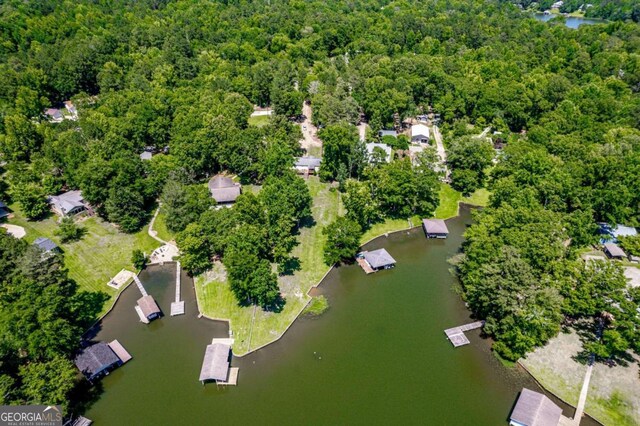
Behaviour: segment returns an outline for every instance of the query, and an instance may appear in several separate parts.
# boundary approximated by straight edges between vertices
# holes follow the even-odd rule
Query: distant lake
[[[597,24],[606,23],[606,21],[597,19],[585,18],[569,16],[565,18],[565,24],[568,28],[577,29],[579,26],[584,24],[589,25]],[[532,16],[537,20],[544,22],[550,21],[552,19],[563,15],[554,14],[546,15],[542,13],[536,13]]]

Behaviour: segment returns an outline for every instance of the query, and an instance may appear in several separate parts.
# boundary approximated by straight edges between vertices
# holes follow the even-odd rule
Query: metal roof
[[[385,159],[388,163],[391,159],[392,152],[392,148],[388,145],[381,143],[370,143],[365,145],[370,157],[372,157],[374,152],[375,148],[379,148],[383,150],[385,153]]]
[[[604,246],[605,250],[613,257],[625,257],[626,255],[624,251],[617,245],[614,243],[605,243]]]
[[[233,202],[241,194],[241,186],[228,177],[217,175],[210,180],[208,186],[213,198],[219,203]]]
[[[80,371],[89,377],[91,377],[97,373],[118,363],[120,360],[110,347],[105,342],[100,342],[84,349],[77,355],[74,362]]]
[[[545,395],[523,388],[511,415],[510,420],[526,426],[557,426],[563,410],[555,404],[548,398]]]
[[[384,248],[376,250],[363,253],[364,258],[371,267],[376,269],[382,267],[389,265],[395,264],[396,262],[386,250]]]
[[[136,301],[138,305],[142,311],[145,317],[149,318],[152,315],[162,313],[152,295],[146,295]]]
[[[34,241],[34,245],[46,252],[50,252],[58,247],[53,241],[47,238],[43,237],[39,237]]]
[[[320,167],[321,163],[321,158],[311,157],[298,157],[295,163],[295,167],[302,167],[315,168]]]
[[[445,221],[440,219],[423,219],[423,225],[427,233],[440,234],[449,234],[448,228]]]
[[[411,128],[411,136],[413,140],[413,138],[423,136],[428,138],[430,133],[429,129],[426,125],[422,124],[416,124],[418,125],[413,125]]]
[[[207,346],[199,378],[200,381],[211,380],[226,381],[227,379],[229,367],[229,358],[230,346],[222,343],[216,343]]]
[[[78,190],[68,191],[68,192],[53,196],[48,197],[49,203],[57,210],[65,215],[71,211],[79,207],[86,208],[85,203],[81,191]]]

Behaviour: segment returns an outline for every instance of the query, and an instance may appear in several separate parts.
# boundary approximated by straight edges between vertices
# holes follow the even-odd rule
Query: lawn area
[[[280,337],[293,322],[310,299],[307,293],[313,286],[317,285],[329,268],[323,261],[323,248],[326,237],[322,234],[323,229],[340,214],[342,208],[338,192],[330,189],[329,185],[319,181],[317,177],[310,177],[307,183],[313,199],[312,213],[315,223],[312,227],[301,229],[297,239],[299,243],[292,254],[300,260],[300,269],[292,275],[279,277],[279,284],[286,303],[281,313],[266,312],[259,308],[249,307],[239,307],[226,281],[226,275],[223,265],[217,263],[212,270],[195,278],[196,293],[202,313],[209,317],[220,319],[229,319],[235,340],[234,354],[241,355],[273,341]]]
[[[252,116],[248,118],[248,124],[252,126],[261,127],[265,126],[265,125],[269,124],[270,120],[270,116],[268,115],[264,115],[260,116]]]
[[[167,242],[171,241],[175,239],[175,234],[167,229],[166,224],[166,218],[165,214],[161,210],[158,214],[155,221],[153,225],[153,230],[157,231],[157,237]]]
[[[30,221],[24,218],[17,205],[11,206],[15,216],[9,223],[24,227],[26,231],[25,239],[30,242],[41,236],[49,238],[61,247],[64,252],[65,264],[69,271],[69,275],[78,283],[81,289],[91,291],[102,291],[114,298],[117,291],[107,286],[107,282],[123,268],[134,270],[130,260],[132,252],[136,248],[144,251],[148,254],[160,245],[157,241],[148,236],[146,227],[136,234],[126,234],[121,232],[113,225],[97,217],[88,218],[81,221],[79,225],[86,229],[86,233],[80,241],[62,245],[54,233],[57,228],[57,217],[53,215],[40,221]],[[110,302],[103,307],[105,311],[111,306]]]
[[[626,366],[618,365],[614,367],[609,367],[599,363],[595,364],[590,382],[585,409],[586,413],[597,419],[605,425],[628,426],[640,424],[640,384],[638,363],[639,359],[635,356],[635,361]],[[577,403],[587,366],[573,360],[573,356],[581,350],[581,342],[576,332],[566,333],[561,333],[550,341],[546,346],[537,349],[519,361],[544,387],[562,399],[575,406]]]
[[[487,189],[483,188],[478,189],[468,197],[462,197],[461,193],[455,190],[448,184],[442,184],[440,192],[440,203],[435,213],[435,218],[446,219],[457,216],[459,203],[464,203],[480,207],[485,207],[488,203],[490,193]]]

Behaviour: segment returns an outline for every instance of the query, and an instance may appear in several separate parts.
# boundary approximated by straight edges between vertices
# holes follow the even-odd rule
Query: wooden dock
[[[181,315],[185,313],[185,302],[181,300],[181,271],[180,262],[176,262],[176,282],[175,297],[175,301],[171,303],[171,316]]]
[[[115,340],[109,343],[108,344],[108,345],[118,357],[122,362],[123,364],[127,362],[132,359],[132,356],[126,350],[118,340]]]
[[[136,304],[135,309],[140,319],[140,321],[146,324],[149,324],[149,321],[147,317],[143,314],[142,310],[138,304],[137,306]]]
[[[480,328],[485,325],[485,321],[483,320],[448,329],[444,330],[447,337],[450,340],[454,347],[457,347],[469,344],[470,342],[464,333],[464,332]]]
[[[366,274],[370,274],[375,272],[369,265],[365,260],[364,258],[357,258],[356,261],[365,272]]]
[[[137,286],[143,297],[148,295],[143,285],[136,274],[133,278]]]

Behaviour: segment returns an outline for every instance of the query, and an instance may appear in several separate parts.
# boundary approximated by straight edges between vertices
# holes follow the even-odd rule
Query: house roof
[[[557,426],[563,410],[555,404],[548,398],[545,395],[523,388],[516,404],[512,412],[510,419],[523,425],[532,426]]]
[[[45,110],[45,114],[50,117],[56,119],[63,119],[63,115],[61,110],[59,109],[53,108],[49,108]]]
[[[120,360],[110,347],[105,342],[100,342],[84,349],[77,355],[74,362],[80,371],[84,374],[90,377],[104,369],[109,367],[121,361]]]
[[[73,190],[58,195],[50,196],[48,198],[49,203],[57,210],[61,212],[66,215],[69,212],[76,208],[81,207],[86,207],[81,191],[77,190]]]
[[[229,358],[230,346],[222,343],[207,345],[199,379],[200,381],[213,380],[225,381],[227,378],[229,367]]]
[[[426,125],[422,124],[416,124],[411,127],[411,136],[412,138],[422,136],[429,138],[429,129]]]
[[[150,315],[162,313],[152,295],[147,295],[137,300],[137,303],[144,315],[147,319]]]
[[[604,247],[607,252],[613,257],[622,257],[626,256],[624,252],[617,244],[608,242],[604,244]]]
[[[53,241],[47,238],[43,237],[39,237],[34,241],[34,245],[46,252],[50,252],[58,247]]]
[[[145,151],[140,154],[140,159],[143,160],[149,160],[153,157],[153,153],[148,151]]]
[[[240,195],[241,191],[240,185],[229,178],[221,175],[217,175],[210,179],[208,186],[213,197],[218,203],[233,202]]]
[[[615,228],[612,229],[612,233],[616,238],[621,237],[634,236],[639,235],[637,231],[634,227],[626,226],[618,224]]]
[[[320,167],[322,159],[321,158],[311,157],[298,157],[295,163],[295,167],[302,167],[315,168]]]
[[[365,259],[369,265],[373,268],[379,268],[384,266],[391,265],[396,263],[395,259],[383,248],[363,253]]]
[[[381,143],[370,143],[365,145],[370,157],[372,156],[376,147],[381,149],[385,152],[386,156],[385,159],[388,163],[390,161],[392,152],[392,148],[389,146],[385,144]]]
[[[381,138],[385,136],[390,136],[397,137],[397,133],[396,130],[380,130],[378,133]]]
[[[445,221],[441,219],[423,219],[423,226],[427,233],[442,234],[449,234],[448,228]]]

